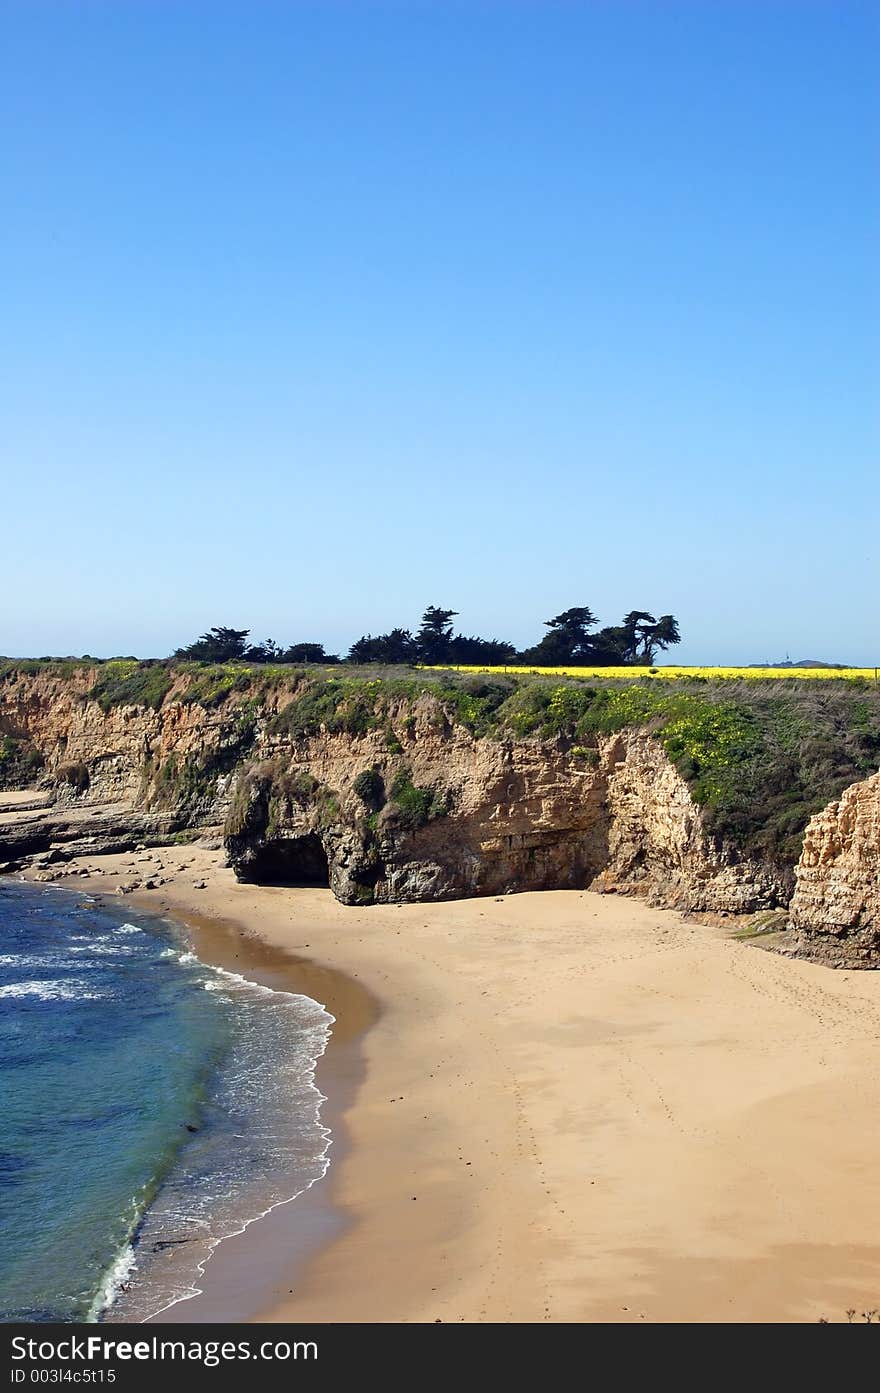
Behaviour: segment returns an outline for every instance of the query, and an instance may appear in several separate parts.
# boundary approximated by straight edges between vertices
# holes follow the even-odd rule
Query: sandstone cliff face
[[[871,965],[880,961],[880,773],[848,788],[841,797],[811,819],[806,831],[802,853],[796,872],[796,889],[790,907],[791,926],[799,932],[803,950],[831,961],[851,961],[854,956]]]
[[[229,773],[241,756],[240,725],[235,713],[222,709],[210,710],[178,700],[186,691],[186,678],[158,709],[141,705],[115,706],[105,713],[98,702],[87,698],[98,674],[96,669],[81,669],[66,679],[47,674],[17,676],[0,684],[0,733],[28,741],[45,760],[40,783],[55,786],[57,803],[81,803],[84,795],[90,801],[123,802],[136,807],[181,807],[194,819],[223,819],[228,802]],[[227,769],[218,771],[218,779],[182,791],[169,776],[170,761],[181,767],[203,764],[228,750]],[[79,788],[67,781],[70,770],[86,769],[88,785]]]
[[[418,702],[414,713],[399,711],[393,727],[398,748],[389,753],[384,732],[355,736],[325,734],[295,743],[263,743],[267,761],[242,779],[226,842],[241,879],[320,877],[324,854],[329,883],[343,902],[413,901],[551,888],[627,889],[688,909],[744,912],[777,904],[786,893],[785,877],[713,844],[684,782],[652,737],[632,731],[599,740],[595,751],[573,752],[565,741],[477,739],[463,728],[438,721],[434,702]],[[392,797],[372,813],[355,791],[355,780],[367,769],[376,771],[387,793],[403,765],[413,786],[431,791],[442,812],[418,826],[409,825]]]
[[[475,737],[428,695],[392,707],[383,727],[359,735],[323,731],[310,737],[272,733],[272,718],[290,699],[289,692],[265,692],[259,703],[227,699],[209,707],[186,699],[190,680],[184,673],[159,706],[115,705],[105,712],[89,695],[97,674],[85,669],[66,679],[41,673],[0,682],[0,733],[32,742],[45,761],[43,782],[80,810],[98,802],[135,810],[169,830],[228,820],[227,850],[240,878],[324,879],[345,903],[433,899],[531,889],[589,887],[643,894],[660,903],[693,910],[742,913],[789,903],[791,872],[743,858],[707,833],[701,811],[657,740],[637,728],[601,738],[587,751],[560,739]],[[807,839],[792,913],[803,937],[850,935],[862,947],[871,945],[879,919],[876,780],[867,780],[813,821]],[[14,858],[30,840],[0,826],[0,861]],[[373,769],[385,793],[371,802],[356,791],[358,776]],[[392,791],[403,775],[417,801],[416,811]]]
[[[595,772],[548,745],[530,741],[476,740],[464,729],[439,720],[435,702],[418,701],[413,709],[394,712],[394,751],[389,751],[383,730],[359,736],[325,734],[298,741],[264,741],[263,753],[274,763],[270,789],[261,778],[259,764],[239,825],[234,820],[228,844],[233,863],[243,879],[296,873],[303,856],[309,857],[317,836],[326,855],[330,882],[339,899],[350,902],[438,899],[503,892],[509,889],[584,886],[605,864],[607,839],[602,785]],[[413,788],[431,790],[441,811],[421,825],[410,825],[391,797],[372,810],[353,789],[358,775],[375,769],[388,793],[402,768]],[[309,790],[304,779],[313,779],[318,787]]]
[[[667,758],[659,742],[637,731],[626,731],[601,744],[601,762],[607,778],[608,857],[601,881],[632,889],[643,885],[654,902],[689,910],[744,914],[786,903],[790,892],[790,875],[785,869],[741,858],[735,849],[706,834],[702,812],[693,802],[687,784]]]

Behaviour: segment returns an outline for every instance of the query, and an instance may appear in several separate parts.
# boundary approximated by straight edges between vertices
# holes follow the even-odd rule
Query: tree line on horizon
[[[485,665],[574,666],[651,666],[659,653],[680,642],[679,624],[673,614],[656,617],[647,611],[630,611],[618,625],[598,628],[599,621],[588,606],[573,607],[545,622],[546,632],[535,645],[520,651],[508,641],[454,633],[453,621],[459,612],[430,605],[424,612],[417,632],[400,626],[380,635],[366,634],[354,642],[345,658],[326,652],[322,643],[296,643],[283,648],[272,639],[250,644],[250,631],[217,625],[172,655],[175,660],[214,663],[237,661],[259,664],[349,663],[360,664],[451,666]]]

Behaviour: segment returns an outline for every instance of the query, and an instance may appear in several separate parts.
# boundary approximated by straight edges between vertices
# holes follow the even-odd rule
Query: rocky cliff
[[[791,925],[800,935],[805,951],[828,960],[851,963],[855,957],[873,965],[880,960],[880,773],[851,787],[811,820],[806,830],[801,857],[796,870],[796,888],[790,907]]]
[[[223,823],[229,858],[241,879],[324,882],[346,903],[436,899],[550,888],[589,887],[643,894],[660,903],[690,910],[742,914],[788,904],[793,890],[792,868],[746,854],[714,830],[653,728],[635,725],[576,744],[569,733],[518,734],[502,727],[484,728],[438,694],[363,683],[346,722],[322,717],[319,702],[307,721],[296,707],[290,683],[265,681],[257,693],[231,678],[212,688],[191,673],[172,671],[146,700],[108,698],[98,668],[68,672],[9,673],[0,682],[0,736],[27,756],[57,806],[50,811],[0,819],[0,863],[20,864],[21,858],[91,836],[92,849]],[[809,825],[791,911],[805,949],[830,938],[848,954],[875,953],[880,910],[878,887],[878,779],[852,788]],[[78,810],[76,828],[63,832],[57,805]],[[95,828],[84,825],[90,807],[95,809]]]
[[[242,731],[242,708],[232,703],[210,709],[188,699],[192,679],[183,675],[157,706],[139,702],[104,705],[90,695],[99,680],[98,668],[77,668],[65,677],[50,672],[13,674],[0,684],[0,735],[22,744],[39,758],[39,784],[56,789],[56,801],[121,801],[135,808],[163,807],[177,809],[191,817],[215,818],[223,813],[226,783],[219,776],[231,772],[250,739],[251,731]],[[196,767],[208,766],[212,759],[229,767],[215,769],[218,778],[197,778]],[[190,770],[189,784],[182,773]]]
[[[417,901],[550,888],[627,888],[685,908],[743,912],[778,903],[785,887],[780,878],[709,839],[685,783],[650,736],[630,731],[599,739],[594,749],[573,751],[564,740],[477,738],[455,724],[438,725],[436,705],[429,699],[395,712],[393,748],[389,751],[387,730],[360,736],[325,734],[291,745],[267,742],[266,756],[242,775],[227,826],[227,847],[240,878],[262,880],[321,874],[322,852],[330,885],[343,902]]]
[[[651,736],[634,730],[599,738],[587,749],[563,739],[478,737],[459,723],[431,693],[390,703],[380,728],[357,733],[327,731],[302,736],[272,729],[291,695],[285,690],[267,690],[258,704],[232,696],[207,706],[193,699],[192,680],[184,674],[156,706],[140,703],[103,706],[92,696],[99,670],[81,669],[69,676],[15,674],[0,685],[0,731],[36,750],[42,762],[41,784],[53,788],[57,802],[79,806],[113,803],[139,814],[131,823],[133,837],[156,832],[155,815],[163,812],[167,829],[227,821],[227,848],[239,877],[254,879],[325,879],[344,902],[419,900],[530,889],[578,887],[628,888],[686,908],[742,912],[775,904],[787,895],[784,876],[747,859],[708,835],[686,784]],[[63,840],[56,819],[42,815],[39,839],[7,831],[7,858]],[[120,842],[120,821],[102,812],[97,834]]]

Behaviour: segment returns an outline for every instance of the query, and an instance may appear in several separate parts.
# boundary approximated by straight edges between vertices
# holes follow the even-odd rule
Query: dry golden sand
[[[151,907],[235,924],[268,945],[348,975],[314,969],[313,990],[340,1015],[339,1106],[345,1107],[344,1135],[325,1181],[222,1246],[207,1270],[202,1297],[177,1309],[182,1319],[222,1319],[238,1293],[240,1312],[279,1321],[813,1321],[880,1306],[880,1070],[880,974],[834,971],[787,959],[633,900],[574,891],[403,907],[344,908],[323,890],[241,887],[219,863],[221,853],[185,848],[158,853],[171,882],[141,897]],[[263,1256],[280,1246],[285,1270],[267,1285],[262,1310],[253,1310]],[[219,926],[204,954],[232,961],[237,935]],[[90,863],[131,873],[131,856]],[[113,878],[82,882],[79,888],[113,889]],[[328,1226],[328,1198],[345,1222]],[[333,1093],[332,1071],[318,1074],[325,1092]]]

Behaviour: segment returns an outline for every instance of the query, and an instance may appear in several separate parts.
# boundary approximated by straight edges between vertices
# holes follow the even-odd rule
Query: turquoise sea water
[[[329,1137],[319,1118],[321,1097],[313,1083],[314,1062],[323,1051],[332,1018],[310,998],[269,990],[197,961],[174,926],[123,906],[105,907],[78,893],[0,882],[0,1320],[85,1321],[106,1318],[144,1319],[199,1289],[202,1270],[218,1242],[324,1174]]]

